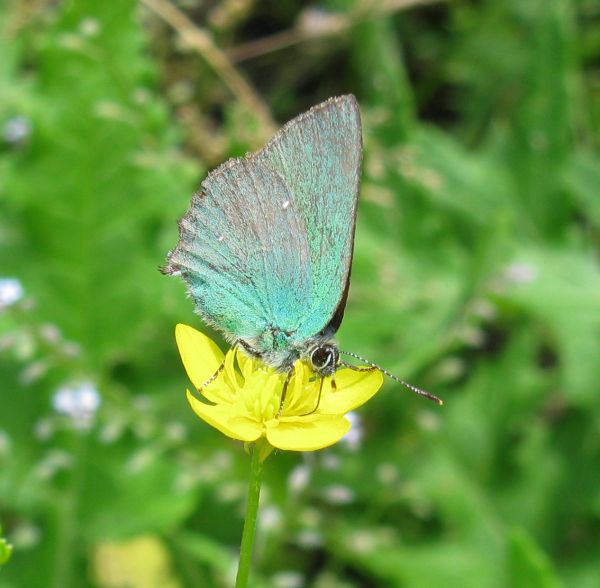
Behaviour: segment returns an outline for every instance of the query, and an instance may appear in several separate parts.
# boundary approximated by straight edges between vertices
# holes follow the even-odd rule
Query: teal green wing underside
[[[299,340],[307,339],[325,329],[343,298],[350,272],[362,158],[362,143],[360,113],[355,97],[347,95],[328,100],[288,123],[280,132],[257,156],[257,160],[266,163],[281,175],[293,194],[294,203],[301,214],[306,229],[311,271],[310,305],[301,320],[297,334]]]
[[[180,241],[168,258],[166,273],[182,275],[200,315],[232,340],[242,339],[261,354],[296,347],[326,328],[342,298],[350,270],[362,149],[359,111],[354,96],[344,96],[324,102],[286,124],[262,150],[245,158],[230,160],[208,175],[180,223]]]
[[[182,274],[199,314],[210,324],[222,331],[232,339],[255,340],[273,325],[288,331],[296,327],[298,318],[306,312],[307,304],[305,294],[309,287],[309,255],[306,234],[301,215],[294,211],[288,188],[277,173],[252,159],[238,159],[229,162],[211,174],[203,184],[201,193],[193,197],[190,207],[180,222],[180,240],[175,250],[169,254],[167,272]],[[275,198],[279,205],[272,205]]]

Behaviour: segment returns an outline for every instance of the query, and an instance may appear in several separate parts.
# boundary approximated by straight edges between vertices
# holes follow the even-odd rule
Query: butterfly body
[[[208,175],[180,223],[180,240],[170,254],[163,272],[182,276],[197,310],[204,321],[222,332],[228,340],[274,367],[286,372],[297,359],[307,359],[325,375],[335,357],[332,339],[341,322],[348,291],[362,156],[361,122],[355,97],[348,95],[330,99],[287,123],[262,150],[242,158],[229,160]]]

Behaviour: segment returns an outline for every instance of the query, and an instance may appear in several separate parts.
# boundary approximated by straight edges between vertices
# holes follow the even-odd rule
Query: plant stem
[[[236,580],[235,588],[246,588],[247,586],[252,556],[253,546],[256,526],[260,492],[262,477],[263,465],[261,461],[259,447],[255,443],[252,449],[252,457],[247,501],[246,514],[243,531],[240,552],[240,557]]]
[[[78,431],[73,432],[72,449],[75,460],[68,487],[56,502],[56,507],[58,534],[55,545],[54,568],[52,579],[46,584],[54,588],[68,588],[72,586],[78,546],[77,545],[79,529],[79,514],[81,489],[84,479],[85,458],[87,451],[88,441],[86,437]]]

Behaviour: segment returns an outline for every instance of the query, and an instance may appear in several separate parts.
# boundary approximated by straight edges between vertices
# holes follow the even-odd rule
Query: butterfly
[[[307,361],[318,376],[333,377],[337,368],[342,365],[356,369],[378,369],[417,393],[438,400],[428,393],[400,380],[382,368],[353,353],[346,353],[365,362],[367,366],[353,366],[341,360],[339,350],[333,339],[342,321],[349,289],[362,159],[362,133],[359,107],[354,95],[344,95],[326,100],[285,124],[262,149],[245,157],[230,159],[207,176],[179,224],[179,242],[168,255],[163,273],[181,276],[201,318],[250,355],[289,375],[297,359]]]

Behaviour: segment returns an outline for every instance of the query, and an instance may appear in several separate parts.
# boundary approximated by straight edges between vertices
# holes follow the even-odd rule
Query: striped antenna
[[[399,378],[380,366],[354,353],[340,350],[339,353],[356,359],[363,362],[369,367],[367,368],[354,366],[346,362],[342,361],[339,363],[343,366],[357,371],[376,369],[391,379],[399,383],[406,388],[417,394],[430,400],[440,405],[444,404],[443,400],[428,392],[404,381]]]

